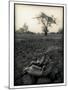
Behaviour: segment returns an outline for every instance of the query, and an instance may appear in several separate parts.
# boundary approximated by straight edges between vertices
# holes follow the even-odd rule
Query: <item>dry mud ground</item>
[[[64,65],[63,64],[64,60],[63,49],[64,45],[63,47],[63,41],[62,34],[50,34],[46,36],[41,35],[37,35],[23,34],[15,34],[14,50],[14,85],[18,86],[19,85],[23,85],[22,81],[22,77],[21,76],[23,72],[23,69],[28,65],[29,65],[32,60],[34,60],[34,61],[39,58],[40,58],[43,53],[47,51],[45,50],[48,50],[48,48],[55,47],[59,47],[63,50],[59,53],[57,51],[53,51],[50,53],[48,54],[51,55],[49,54],[54,55],[52,56],[57,58],[56,60],[54,57],[53,61],[57,60],[59,62],[58,67],[58,68],[62,69],[59,71],[62,73],[60,77],[62,76],[62,80],[60,80],[62,83],[63,81],[63,74],[64,70],[63,69]],[[43,79],[42,78],[42,83],[45,83]],[[41,82],[40,79],[39,82]],[[61,83],[59,81],[57,82]]]

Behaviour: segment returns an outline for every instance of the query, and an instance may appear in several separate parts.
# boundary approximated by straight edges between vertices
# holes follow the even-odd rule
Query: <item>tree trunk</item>
[[[46,37],[48,32],[47,25],[45,28],[45,33],[44,31]]]

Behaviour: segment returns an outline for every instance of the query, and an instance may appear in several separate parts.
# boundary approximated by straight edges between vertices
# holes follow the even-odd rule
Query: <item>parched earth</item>
[[[31,80],[29,75],[26,79],[25,78],[26,77],[25,75],[23,80],[23,76],[22,77],[23,72],[23,69],[30,64],[31,61],[35,61],[40,58],[42,57],[42,56],[46,51],[50,53],[47,54],[52,58],[52,62],[56,62],[56,65],[53,67],[56,67],[54,71],[57,71],[57,69],[59,70],[57,75],[57,79],[56,76],[54,79],[56,80],[51,80],[50,78],[52,77],[50,76],[46,78],[42,77],[38,78],[34,84],[41,84],[56,83],[63,83],[64,75],[63,76],[64,72],[64,55],[63,51],[64,53],[63,49],[64,50],[62,35],[58,34],[60,35],[50,35],[46,36],[36,35],[16,35],[15,38],[15,43],[14,47],[15,45],[14,52],[14,85],[16,86],[20,85],[24,85],[23,81],[24,79],[25,79],[25,83],[26,81],[25,86],[26,84],[27,83],[31,85],[32,83],[31,84],[32,80],[35,80],[33,79]],[[60,51],[60,49],[58,50],[57,51],[57,47],[60,48],[62,49]],[[51,49],[51,52],[48,51]],[[26,82],[28,81],[31,81],[31,82]],[[54,50],[55,48],[56,50]],[[54,72],[53,73],[54,75]]]

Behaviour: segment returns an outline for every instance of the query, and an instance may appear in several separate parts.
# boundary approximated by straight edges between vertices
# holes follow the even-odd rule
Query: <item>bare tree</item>
[[[46,36],[48,32],[48,27],[52,25],[50,24],[56,24],[56,18],[53,17],[53,14],[51,17],[42,12],[41,13],[41,14],[37,16],[39,17],[34,17],[39,20],[39,24],[41,22],[43,25],[43,31],[45,34]]]

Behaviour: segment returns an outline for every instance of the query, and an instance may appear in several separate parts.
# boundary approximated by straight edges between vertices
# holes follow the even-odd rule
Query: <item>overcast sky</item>
[[[22,27],[25,22],[28,26],[30,31],[34,32],[38,33],[37,32],[41,33],[42,31],[42,24],[39,24],[38,20],[34,19],[33,18],[37,16],[42,12],[44,12],[46,15],[51,16],[53,15],[56,19],[57,24],[53,24],[52,27],[49,27],[49,31],[52,32],[56,32],[64,26],[62,26],[63,24],[63,8],[61,7],[53,7],[43,6],[39,6],[25,5],[15,5],[15,29],[17,30]]]

